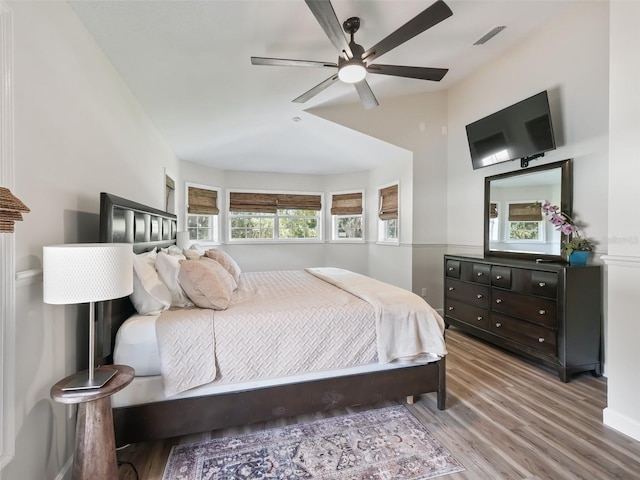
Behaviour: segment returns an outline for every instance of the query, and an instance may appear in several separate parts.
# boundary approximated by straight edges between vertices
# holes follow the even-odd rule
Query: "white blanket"
[[[306,268],[308,272],[368,302],[375,308],[378,357],[380,363],[388,363],[395,360],[409,359],[422,354],[430,353],[442,356],[447,354],[444,339],[444,321],[436,311],[420,297],[409,291],[347,270],[336,268]]]
[[[345,270],[329,268],[316,268],[305,271],[257,272],[243,274],[229,308],[223,311],[184,309],[163,312],[155,322],[165,394],[170,396],[213,381],[227,383],[288,376],[305,372],[323,371],[376,362],[383,364],[396,360],[410,360],[423,354],[445,355],[443,321],[423,299],[403,289]]]

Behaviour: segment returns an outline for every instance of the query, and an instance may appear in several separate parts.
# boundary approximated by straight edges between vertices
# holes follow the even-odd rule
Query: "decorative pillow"
[[[166,248],[161,248],[161,253],[164,253],[170,255],[174,255],[184,257],[182,249],[180,248],[175,245],[171,245],[170,247]]]
[[[152,251],[133,255],[133,292],[130,296],[132,303],[140,315],[148,315],[157,314],[169,308],[171,304],[171,294],[168,288],[160,279],[155,267],[155,263],[157,255],[155,249]]]
[[[198,260],[184,260],[180,261],[180,270],[178,276],[179,283],[184,290],[191,301],[199,307],[217,310],[223,310],[228,307],[235,285],[233,278],[222,265],[212,260],[205,257]]]
[[[194,252],[198,253],[200,256],[204,256],[205,255],[205,251],[201,246],[197,244],[194,244],[190,246],[188,250]]]
[[[236,261],[227,253],[221,250],[215,249],[211,249],[205,252],[206,256],[216,261],[222,265],[233,277],[237,285],[239,281],[241,270]]]
[[[156,259],[155,267],[160,279],[167,287],[171,295],[171,307],[181,307],[194,306],[188,297],[178,282],[178,276],[180,269],[180,261],[185,259],[184,255],[170,254],[159,252]]]
[[[185,259],[193,260],[197,260],[205,254],[200,254],[200,253],[194,250],[188,249],[183,249],[183,255],[187,258]]]

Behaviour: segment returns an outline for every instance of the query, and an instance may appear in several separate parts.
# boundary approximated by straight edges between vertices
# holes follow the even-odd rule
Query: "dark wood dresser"
[[[601,375],[602,285],[601,267],[596,265],[574,266],[557,263],[542,263],[505,259],[444,255],[444,319],[447,326],[452,325],[484,340],[557,370],[560,379],[567,383],[572,373],[590,371],[595,375]]]

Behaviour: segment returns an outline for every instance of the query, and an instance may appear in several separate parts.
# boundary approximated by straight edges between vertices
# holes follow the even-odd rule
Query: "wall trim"
[[[15,277],[16,285],[18,288],[38,283],[42,283],[42,279],[43,269],[32,269],[21,271],[16,273]]]
[[[636,268],[640,268],[640,257],[634,256],[603,255],[599,258],[607,265],[612,265],[629,267]]]
[[[603,411],[603,421],[604,425],[616,430],[640,442],[640,422],[633,419],[614,410],[610,407],[606,407]]]
[[[14,403],[15,381],[15,269],[15,252],[14,233],[0,233],[0,263],[3,267],[0,272],[0,370],[2,374],[0,381],[0,429],[2,433],[0,437],[0,472],[11,461],[15,454],[15,414]],[[12,12],[4,2],[0,1],[0,184],[11,189],[14,189],[14,165],[13,68],[13,33]]]

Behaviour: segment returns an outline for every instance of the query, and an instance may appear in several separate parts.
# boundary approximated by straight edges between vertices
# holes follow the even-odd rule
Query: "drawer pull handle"
[[[483,276],[483,272],[478,272],[477,275],[478,277]]]
[[[453,291],[456,289],[453,287],[449,287],[448,289],[449,291]]]
[[[448,271],[454,271],[454,267],[450,267],[449,266]]]
[[[483,297],[483,294],[477,294],[477,298],[480,299],[484,298]]]
[[[500,298],[496,299],[496,303],[498,304],[502,303],[502,299],[498,299]]]
[[[501,275],[496,275],[496,279],[498,280],[500,280],[504,277]]]
[[[546,311],[542,309],[540,311],[539,309],[539,314],[541,315],[545,315],[546,313]]]
[[[545,287],[546,285],[546,283],[544,282],[540,282],[539,285],[539,287]]]
[[[454,307],[453,306],[449,306],[448,309],[449,311],[453,311],[454,309]]]
[[[496,322],[496,327],[499,328],[503,325],[502,324],[498,322],[497,324]]]
[[[545,339],[541,337],[538,339],[539,343],[544,343],[545,341]]]
[[[483,317],[482,316],[478,316],[477,319],[478,321],[482,321],[483,319]]]

